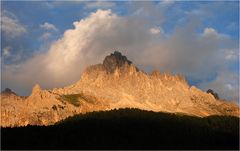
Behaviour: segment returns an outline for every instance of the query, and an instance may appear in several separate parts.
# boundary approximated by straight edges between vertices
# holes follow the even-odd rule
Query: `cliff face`
[[[162,73],[155,71],[150,74],[147,74],[137,69],[135,65],[119,52],[115,52],[104,59],[103,64],[99,64],[87,67],[82,75],[80,80],[74,84],[63,88],[56,88],[52,90],[42,90],[38,84],[33,89],[32,94],[26,98],[21,98],[14,94],[7,95],[1,94],[1,116],[2,114],[1,126],[18,126],[30,124],[35,125],[47,125],[52,124],[69,116],[79,113],[83,113],[100,110],[109,110],[117,108],[124,108],[128,107],[133,108],[137,108],[147,110],[169,112],[180,113],[199,116],[218,115],[228,115],[239,116],[239,106],[235,104],[215,99],[213,94],[204,92],[193,86],[190,87],[183,76],[179,75],[171,75],[167,73]]]

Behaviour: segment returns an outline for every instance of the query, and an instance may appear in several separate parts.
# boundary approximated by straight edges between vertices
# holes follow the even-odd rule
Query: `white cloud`
[[[40,25],[40,28],[42,28],[46,30],[58,31],[59,30],[55,27],[56,26],[47,22],[45,22],[45,23]]]
[[[228,60],[232,61],[233,60],[234,61],[239,59],[239,51],[236,49],[229,49],[231,50],[228,49],[226,50],[225,51],[225,59]]]
[[[89,17],[73,23],[75,28],[73,29],[66,30],[62,38],[54,42],[46,53],[37,54],[32,58],[28,60],[24,63],[19,65],[8,65],[4,66],[3,78],[6,79],[2,82],[10,87],[16,87],[22,85],[28,87],[28,92],[35,83],[39,83],[46,88],[50,87],[63,86],[70,83],[74,82],[79,79],[81,71],[85,68],[87,64],[91,64],[96,63],[101,61],[102,57],[109,53],[102,53],[102,48],[96,49],[93,51],[92,45],[97,44],[97,35],[103,35],[103,33],[107,32],[111,29],[118,24],[119,18],[109,10],[103,11],[99,9],[96,13],[92,13]],[[105,51],[111,52],[113,50],[105,49]],[[100,57],[95,57],[98,55]]]
[[[94,2],[87,2],[85,6],[87,7],[85,8],[109,8],[115,6],[115,3],[108,1],[96,1]]]
[[[73,23],[74,28],[66,30],[61,38],[54,42],[46,53],[37,54],[32,58],[28,60],[23,64],[16,66],[5,66],[3,74],[3,83],[9,87],[15,87],[19,86],[19,90],[22,90],[21,85],[28,86],[28,93],[35,83],[38,83],[45,88],[59,87],[73,83],[80,79],[81,73],[86,66],[102,62],[105,56],[115,50],[119,50],[137,65],[141,66],[142,69],[153,68],[182,74],[197,79],[204,80],[208,78],[216,72],[225,71],[230,62],[225,59],[229,50],[238,50],[238,48],[232,48],[232,40],[226,36],[223,38],[215,38],[223,35],[212,28],[206,28],[200,36],[196,31],[198,25],[194,20],[190,20],[188,24],[176,28],[171,35],[166,37],[156,36],[150,33],[149,29],[153,24],[147,20],[142,20],[140,25],[138,16],[123,17],[115,14],[110,10],[98,10],[94,13],[92,13],[87,17]],[[202,84],[202,88],[211,88],[225,98],[232,98],[233,94],[236,90],[236,84],[227,82],[220,82],[230,77],[226,76],[218,76],[212,83],[206,82]],[[230,83],[233,88],[231,91],[227,89],[220,89]],[[223,45],[226,49],[221,51],[220,49]],[[231,75],[231,70],[227,72]],[[163,16],[158,17],[162,19]],[[232,81],[237,80],[233,78]],[[146,9],[150,11],[152,9]]]
[[[43,6],[48,8],[51,9],[58,7],[69,5],[77,5],[83,3],[83,1],[77,0],[73,0],[69,1],[46,1],[45,3],[45,0],[42,4]]]
[[[156,28],[151,28],[150,31],[152,34],[159,34],[160,33],[160,29]]]
[[[205,28],[202,34],[203,36],[207,37],[216,38],[220,39],[229,38],[227,35],[218,33],[216,30],[216,29],[210,27],[206,27],[208,28]]]
[[[216,30],[212,28],[211,28],[208,27],[204,29],[203,35],[206,36],[213,35],[217,35],[218,34]]]
[[[161,5],[171,5],[176,1],[172,0],[162,0],[158,3]]]
[[[192,15],[197,16],[201,16],[206,15],[207,11],[206,13],[203,9],[192,9],[194,10],[189,10],[191,11],[187,10],[183,12],[187,15],[189,15],[194,16]],[[211,31],[211,28],[207,28],[210,29]]]
[[[157,34],[161,34],[159,33],[164,34],[164,32],[162,28],[158,27],[152,27],[154,28],[150,28],[150,32],[155,35]]]
[[[47,40],[53,35],[51,33],[47,32],[44,33],[40,36],[40,40]]]
[[[8,11],[4,10],[2,13],[1,18],[1,30],[4,34],[6,39],[7,38],[11,38],[10,39],[18,37],[23,34],[27,32],[27,29],[21,24],[16,16],[12,13]]]
[[[226,87],[230,90],[234,89],[233,88],[233,86],[232,85],[228,83],[227,85],[226,83]]]
[[[202,88],[206,90],[208,89],[212,89],[219,94],[220,98],[224,99],[228,99],[234,101],[239,101],[239,77],[238,73],[233,73],[227,70],[225,71],[221,71],[218,75],[213,81],[209,82],[204,82],[199,86]]]

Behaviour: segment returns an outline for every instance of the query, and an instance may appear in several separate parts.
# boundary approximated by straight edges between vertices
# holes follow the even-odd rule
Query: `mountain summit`
[[[15,95],[17,94],[10,89],[8,88],[4,88],[6,89],[0,93],[3,95]]]
[[[172,75],[168,73],[162,73],[158,71],[154,71],[149,74],[139,70],[135,65],[119,52],[116,51],[105,58],[102,64],[93,65],[86,68],[79,81],[72,85],[61,88],[55,88],[51,90],[42,90],[38,84],[33,89],[32,93],[28,98],[16,97],[1,97],[2,106],[1,107],[1,126],[20,126],[29,124],[32,125],[49,125],[76,114],[97,111],[109,110],[121,108],[136,108],[158,112],[168,112],[178,114],[185,114],[203,117],[211,115],[226,115],[239,116],[239,106],[236,104],[220,100],[213,91],[204,92],[194,86],[190,86],[182,75]]]
[[[115,52],[108,56],[106,56],[103,62],[103,66],[106,70],[107,71],[110,73],[112,73],[116,70],[114,69],[120,68],[126,64],[127,65],[133,64],[132,63],[132,62],[128,60],[126,56],[123,56],[120,52],[116,51]]]

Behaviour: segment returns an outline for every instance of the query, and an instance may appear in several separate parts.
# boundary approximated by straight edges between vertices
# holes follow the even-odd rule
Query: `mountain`
[[[219,100],[213,91],[204,92],[194,86],[190,86],[182,75],[172,75],[168,73],[161,73],[158,71],[154,71],[149,74],[138,69],[135,65],[119,52],[116,51],[105,58],[102,64],[98,64],[87,67],[83,73],[79,81],[72,85],[61,88],[55,88],[51,90],[42,90],[39,85],[35,85],[30,96],[26,97],[21,97],[11,93],[9,94],[1,94],[1,127],[11,126],[38,125],[50,125],[68,117],[80,113],[85,113],[94,111],[109,110],[123,108],[133,108],[131,107],[158,112],[169,112],[179,114],[185,114],[203,117],[213,115],[226,115],[239,116],[239,106],[232,102]]]

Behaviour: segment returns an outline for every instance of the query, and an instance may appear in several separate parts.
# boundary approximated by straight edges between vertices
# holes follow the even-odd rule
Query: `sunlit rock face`
[[[14,92],[7,90],[1,94],[1,126],[24,126],[29,124],[32,125],[49,125],[57,122],[75,114],[103,110],[109,110],[119,108],[124,108],[129,107],[155,111],[170,112],[180,114],[185,114],[198,116],[221,115],[228,115],[239,116],[239,106],[233,103],[219,100],[210,92],[206,93],[193,86],[189,86],[184,77],[180,75],[172,75],[168,73],[162,73],[158,71],[154,71],[149,74],[139,70],[135,65],[119,52],[115,51],[104,59],[103,64],[99,64],[87,67],[83,73],[80,80],[74,84],[63,88],[55,88],[51,90],[42,90],[40,86],[36,84],[33,88],[32,93],[29,97],[23,97],[17,96]]]

